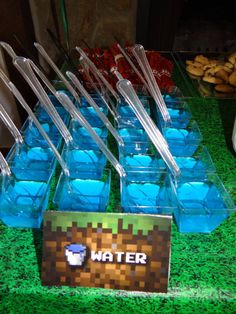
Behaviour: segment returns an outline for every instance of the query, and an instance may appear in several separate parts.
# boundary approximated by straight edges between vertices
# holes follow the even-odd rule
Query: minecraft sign
[[[169,271],[171,217],[167,216],[102,213],[66,212],[50,211],[45,213],[44,220],[44,235],[43,252],[42,275],[42,284],[50,286],[55,285],[80,286],[130,290],[134,291],[167,292]]]

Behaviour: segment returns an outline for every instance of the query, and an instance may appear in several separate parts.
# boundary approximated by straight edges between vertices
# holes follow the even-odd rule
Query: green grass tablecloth
[[[171,271],[168,294],[142,293],[88,288],[50,287],[42,287],[40,280],[40,271],[42,243],[42,230],[16,229],[9,228],[0,223],[0,313],[84,313],[201,313],[236,313],[236,214],[232,214],[223,224],[210,234],[179,234],[174,223],[172,228],[171,263]],[[204,100],[199,97],[188,101],[194,117],[197,121],[201,130],[206,145],[216,166],[218,174],[222,180],[234,201],[236,203],[236,160],[234,155],[226,145],[225,136],[229,137],[232,130],[231,126],[235,112],[235,106],[234,101],[223,101],[219,103],[215,100]]]

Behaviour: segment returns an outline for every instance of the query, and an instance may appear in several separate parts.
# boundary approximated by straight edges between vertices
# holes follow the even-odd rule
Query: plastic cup
[[[104,127],[104,124],[97,114],[94,108],[90,106],[86,107],[84,107],[80,108],[80,112],[92,127]],[[108,111],[109,110],[105,107],[100,107],[100,111],[103,112],[107,117]]]
[[[200,179],[198,178],[189,178],[181,177],[173,187],[176,197],[176,207],[174,211],[174,215],[178,228],[180,232],[189,232],[210,233],[222,223],[230,214],[236,208],[229,195],[225,189],[222,182],[216,174],[210,174],[205,178]]]
[[[197,149],[199,145],[202,140],[202,136],[196,122],[194,120],[188,127],[183,129],[181,128],[168,127],[164,127],[162,128],[162,132],[169,146],[169,149],[173,156],[179,157],[180,156],[186,157],[187,156],[192,156]]]
[[[106,164],[107,160],[105,156],[101,151],[97,150],[82,150],[75,147],[70,147],[64,146],[63,153],[62,151],[62,156],[65,161],[70,172],[70,178],[78,178],[83,179],[87,178],[94,179],[100,179],[102,176],[104,168]]]
[[[125,101],[121,101],[121,102],[117,104],[117,109],[119,116],[117,117],[117,121],[118,125],[120,128],[123,127],[131,126],[137,128],[142,128],[142,126],[140,122],[132,109]],[[149,102],[147,97],[140,97],[140,99],[144,107],[149,115],[150,115],[150,111]]]
[[[124,147],[121,149],[126,153],[146,153],[149,149],[151,144],[147,134],[143,128],[134,128],[130,127],[128,128],[118,128],[118,132],[124,142]]]
[[[70,125],[70,129],[74,142],[79,149],[86,150],[99,150],[98,146],[90,135],[85,128],[81,126],[79,122],[75,120],[72,120]],[[102,140],[103,140],[106,144],[107,140],[108,131],[106,127],[98,128],[100,127],[93,127],[93,129]]]
[[[0,190],[0,218],[7,226],[12,227],[35,228],[39,228],[41,224],[42,220],[43,214],[47,207],[50,190],[50,185],[51,177],[46,181],[33,181],[17,180],[11,176],[7,178],[5,183],[1,177],[1,186],[4,185],[4,189]]]
[[[142,172],[142,178],[130,179],[129,177],[121,179],[121,204],[122,208],[125,213],[134,213],[157,214],[162,214],[171,215],[173,211],[172,199],[170,195],[172,189],[169,176],[167,172],[161,172],[159,173],[150,171]]]
[[[43,181],[47,181],[55,169],[56,164],[56,160],[54,154],[50,148],[35,147],[29,147],[24,144],[20,145],[14,144],[8,154],[6,159],[10,167],[12,172],[17,180],[30,180]]]
[[[175,160],[180,169],[182,176],[192,178],[206,178],[208,174],[217,172],[216,171],[216,170],[210,155],[206,147],[201,145],[197,149],[192,156],[180,157],[174,157]]]
[[[192,116],[187,104],[183,101],[177,100],[167,100],[165,101],[171,120],[171,127],[176,128],[187,128],[190,122]],[[165,123],[159,111],[157,110],[158,117],[160,126],[163,127],[165,126]]]
[[[25,142],[28,146],[33,147],[37,146],[38,147],[48,147],[48,143],[47,142],[39,132],[38,129],[30,119],[26,119],[26,120],[21,129]],[[62,139],[62,138],[56,126],[52,123],[42,123],[41,125],[44,130],[47,134],[52,142],[55,146],[59,146],[58,145]]]
[[[58,206],[59,210],[64,211],[72,211],[95,212],[105,212],[109,199],[110,189],[110,185],[111,177],[110,170],[105,170],[101,179],[76,179],[65,177],[62,173],[61,175],[55,192],[54,199],[54,203]]]

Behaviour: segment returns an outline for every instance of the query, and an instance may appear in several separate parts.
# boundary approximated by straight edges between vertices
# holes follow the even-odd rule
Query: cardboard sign
[[[169,271],[171,216],[165,216],[104,213],[66,212],[50,211],[45,213],[44,220],[44,235],[43,252],[42,275],[42,283],[49,286],[56,285],[79,286],[129,290],[134,291],[167,292]]]

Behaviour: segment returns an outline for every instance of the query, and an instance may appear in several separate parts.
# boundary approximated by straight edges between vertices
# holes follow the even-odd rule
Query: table
[[[187,313],[236,313],[236,214],[232,214],[223,224],[210,234],[179,234],[174,223],[172,230],[172,242],[171,271],[168,294],[144,293],[85,288],[81,287],[73,288],[41,287],[40,274],[42,247],[42,230],[22,229],[12,229],[0,224],[0,298],[2,298],[0,305],[0,313],[90,313]],[[214,99],[205,99],[198,97],[188,100],[192,113],[198,124],[203,135],[204,143],[208,148],[216,167],[218,173],[234,201],[236,201],[236,160],[232,147],[228,149],[224,134],[231,140],[232,128],[229,122],[234,119],[235,111],[235,101],[218,101]],[[51,202],[49,208],[53,208]]]

